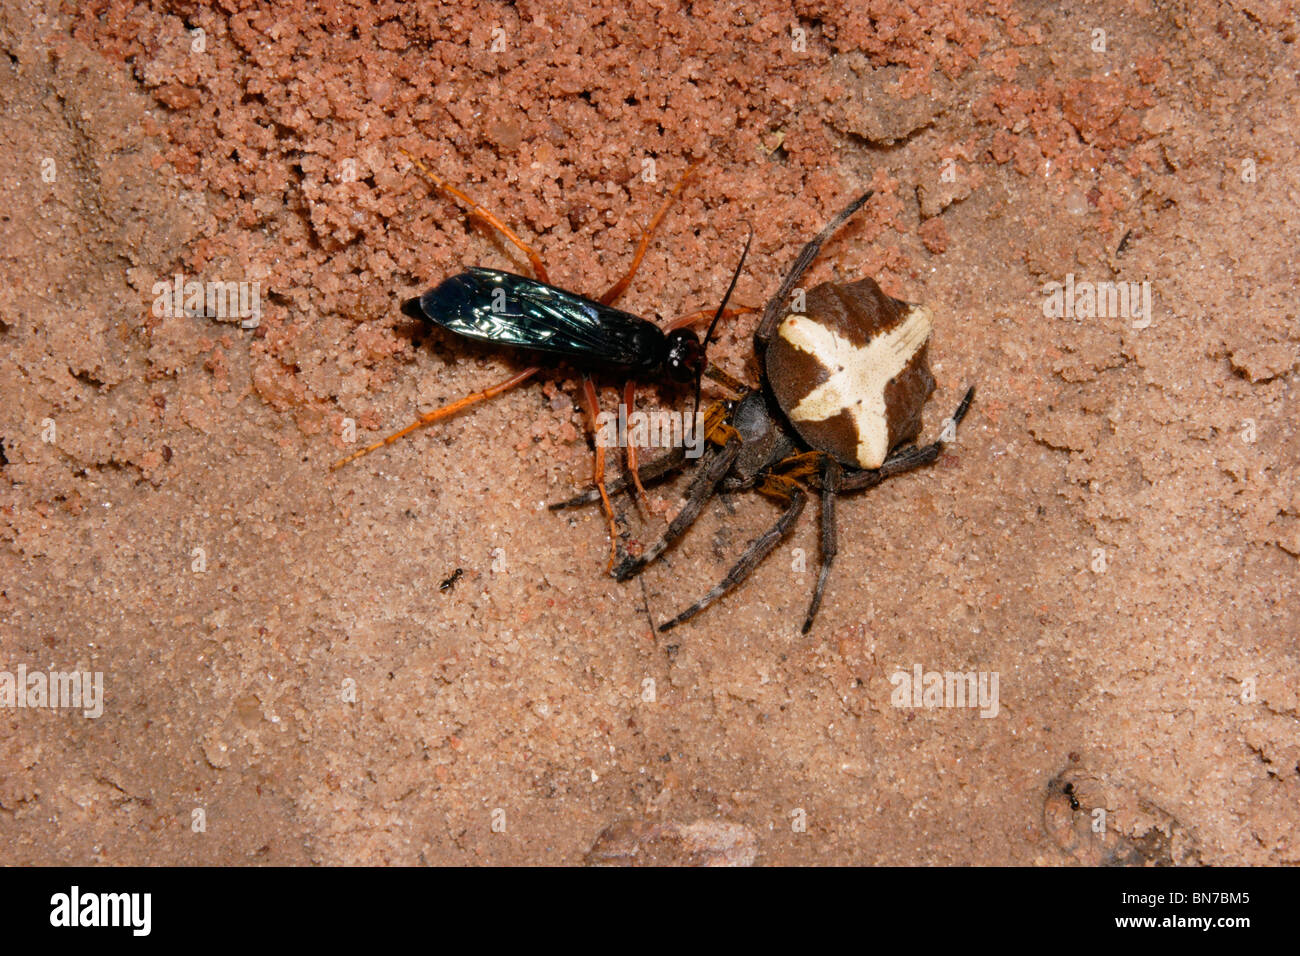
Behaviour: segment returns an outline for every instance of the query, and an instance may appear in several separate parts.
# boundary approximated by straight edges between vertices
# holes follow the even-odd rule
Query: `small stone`
[[[724,821],[698,821],[687,825],[674,822],[655,823],[645,820],[626,820],[616,821],[600,833],[584,860],[588,865],[605,866],[751,866],[757,857],[757,839],[752,830],[741,824]]]

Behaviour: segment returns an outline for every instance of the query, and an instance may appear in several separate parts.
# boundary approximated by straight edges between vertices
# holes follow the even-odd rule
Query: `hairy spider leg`
[[[705,376],[710,378],[739,395],[755,390],[753,387],[736,378],[710,362],[705,369]]]
[[[700,469],[695,475],[688,490],[685,502],[660,539],[652,545],[639,557],[626,556],[611,572],[617,581],[625,581],[638,573],[655,560],[672,544],[687,532],[698,517],[704,505],[713,495],[719,483],[733,465],[741,447],[739,435],[734,435],[719,449],[710,449],[703,457]]]
[[[765,482],[774,485],[765,492],[775,495],[777,485],[783,485],[787,494],[787,506],[777,522],[750,544],[737,562],[720,582],[698,601],[658,628],[661,633],[671,629],[695,616],[742,583],[753,571],[780,543],[794,527],[807,499],[807,494],[797,482],[777,476],[768,476]]]
[[[637,574],[656,559],[688,530],[698,518],[705,503],[712,497],[721,481],[729,471],[740,451],[742,442],[739,433],[727,423],[725,406],[719,403],[710,407],[705,416],[706,437],[712,446],[701,459],[699,469],[688,488],[683,506],[670,523],[664,534],[639,557],[626,556],[613,571],[614,577],[621,582]]]
[[[664,455],[639,467],[638,475],[643,485],[648,485],[668,478],[687,463],[684,446],[677,446]],[[598,488],[593,487],[566,500],[551,503],[547,506],[549,510],[556,511],[584,506],[600,500]],[[632,485],[628,477],[621,475],[605,483],[607,491],[611,496]]]
[[[816,451],[807,451],[792,454],[771,466],[768,474],[779,479],[786,479],[806,484],[809,479],[817,475],[823,460],[826,456],[824,452]],[[766,483],[761,479],[758,485],[759,493],[770,494],[782,499],[788,496],[787,487],[784,482]]]
[[[802,629],[804,635],[810,631],[821,604],[833,561],[837,553],[837,535],[835,515],[835,499],[841,492],[872,487],[890,478],[935,461],[946,442],[940,439],[920,448],[911,446],[895,453],[878,469],[852,476],[846,481],[838,463],[830,456],[825,456],[821,465],[820,478],[822,504],[821,527],[821,565],[814,593]],[[963,420],[973,399],[974,387],[966,392],[951,419],[954,429]]]
[[[770,529],[752,542],[721,582],[696,603],[658,629],[663,632],[691,618],[742,583],[791,530],[804,505],[807,495],[801,480],[817,475],[822,501],[821,555],[822,566],[802,631],[808,633],[819,608],[837,549],[834,498],[842,492],[873,487],[890,478],[935,461],[946,442],[941,439],[920,448],[913,446],[897,451],[877,469],[844,476],[837,462],[822,452],[803,452],[778,462],[757,484],[760,493],[786,502],[786,510]],[[952,417],[954,428],[965,417],[974,395],[974,387],[968,390]]]
[[[941,438],[925,446],[910,446],[897,450],[877,469],[854,472],[844,477],[841,487],[841,491],[852,491],[875,487],[890,478],[929,464],[937,459],[946,442]],[[971,386],[965,394],[951,418],[954,429],[958,426],[967,414],[975,393],[975,388]]]
[[[638,449],[629,439],[626,451],[627,472],[631,477],[637,499],[644,509],[649,500],[642,481],[644,474],[638,466]],[[713,316],[716,310],[700,310],[676,318],[666,323],[662,330],[666,333],[689,326]],[[629,380],[624,387],[623,403],[629,418],[634,410],[635,402],[636,384],[634,380]],[[723,310],[722,317],[729,318],[758,311],[756,307],[748,306],[740,306]],[[612,493],[626,486],[628,482],[624,481],[615,486],[611,483],[608,487]],[[741,384],[725,373],[721,373],[730,383]],[[715,367],[710,364],[709,371]]]
[[[835,505],[835,499],[839,493],[843,475],[841,466],[832,456],[826,455],[822,458],[820,475],[821,495],[820,545],[821,553],[821,564],[814,592],[800,633],[807,634],[811,629],[815,617],[820,607],[833,562],[838,550]]]
[[[872,197],[874,191],[868,191],[852,202],[833,218],[818,235],[808,242],[802,249],[778,290],[768,301],[763,316],[755,333],[756,350],[761,354],[773,334],[787,298],[818,254],[825,243],[846,220]]]

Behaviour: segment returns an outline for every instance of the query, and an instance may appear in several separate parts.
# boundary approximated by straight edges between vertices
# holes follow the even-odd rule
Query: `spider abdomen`
[[[926,355],[931,328],[930,310],[886,296],[874,280],[867,278],[849,284],[821,284],[806,292],[804,312],[785,316],[771,339],[765,355],[766,375],[773,393],[791,426],[810,447],[828,453],[847,466],[865,469],[878,468],[895,447],[920,435],[922,409],[935,386]]]

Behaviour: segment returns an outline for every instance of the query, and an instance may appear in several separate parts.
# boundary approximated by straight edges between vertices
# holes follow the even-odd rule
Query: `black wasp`
[[[648,378],[662,374],[677,382],[694,382],[703,370],[703,346],[693,330],[675,327],[666,334],[656,324],[619,309],[528,277],[476,266],[401,304],[404,314],[471,339],[560,356],[589,366],[631,377]]]
[[[635,379],[660,379],[684,383],[695,380],[697,405],[707,346],[719,318],[754,310],[725,308],[744,263],[744,252],[719,309],[697,311],[672,320],[665,328],[613,306],[635,277],[652,235],[695,167],[691,167],[669,194],[639,239],[628,273],[595,300],[551,285],[542,258],[499,218],[461,190],[437,177],[421,161],[405,154],[437,188],[457,199],[529,257],[534,277],[477,267],[449,278],[427,292],[402,303],[403,313],[468,338],[571,361],[583,371],[579,400],[593,434],[597,428],[598,402],[590,371],[612,372],[624,379],[623,401],[630,414],[635,398]],[[335,469],[419,429],[520,385],[543,369],[542,363],[528,366],[508,379],[429,412],[406,427],[334,463]],[[610,567],[617,557],[617,528],[606,488],[604,447],[597,441],[593,477],[606,513],[611,542]],[[635,447],[628,443],[627,464],[638,492],[643,496]],[[689,327],[712,314],[712,321],[703,343]]]

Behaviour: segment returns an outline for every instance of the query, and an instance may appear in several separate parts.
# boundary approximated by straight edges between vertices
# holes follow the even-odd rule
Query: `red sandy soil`
[[[0,15],[4,251],[0,266],[0,667],[103,672],[104,716],[49,709],[0,711],[0,863],[22,863],[1209,863],[1300,863],[1297,343],[1297,24],[1284,1],[1044,4],[1003,2],[509,4],[323,3],[310,12],[232,1],[8,5]],[[472,193],[539,249],[558,285],[596,294],[626,271],[639,230],[689,164],[700,161],[621,304],[660,320],[717,303],[751,222],[756,236],[736,300],[763,303],[802,242],[859,191],[877,195],[825,250],[810,281],[875,277],[889,293],[933,309],[931,436],[971,382],[977,405],[940,464],[841,502],[839,558],[815,630],[797,633],[818,565],[815,510],[745,586],[692,622],[663,636],[650,629],[701,595],[777,512],[752,494],[714,502],[687,538],[636,584],[605,576],[606,526],[597,509],[558,515],[541,507],[584,485],[591,462],[567,369],[333,473],[351,418],[362,442],[521,368],[521,357],[414,329],[398,303],[468,264],[523,271],[525,260],[418,176],[402,149]],[[153,313],[153,286],[175,276],[261,283],[261,325]],[[998,672],[1000,712],[893,707],[891,675],[922,670]],[[1075,280],[1151,282],[1152,321],[1044,316],[1045,286]],[[624,547],[645,546],[675,508],[681,484],[660,489],[649,514],[618,498]],[[752,315],[726,322],[714,357],[752,381]],[[641,401],[681,405],[682,393],[645,388]],[[1102,836],[1082,822],[1097,807],[1110,813]]]

